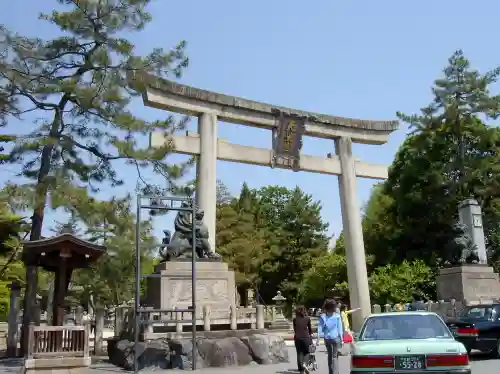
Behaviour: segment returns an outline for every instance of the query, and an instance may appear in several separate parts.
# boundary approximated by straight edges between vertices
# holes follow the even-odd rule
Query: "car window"
[[[500,305],[497,305],[493,310],[493,314],[492,316],[494,320],[500,320]]]
[[[468,307],[462,310],[460,317],[461,316],[462,317],[478,319],[488,319],[492,318],[493,311],[493,307],[491,306],[478,306],[474,307]]]
[[[435,315],[409,314],[394,314],[369,317],[365,322],[359,336],[359,340],[388,340],[411,339],[450,338],[452,338],[449,330],[440,318]]]

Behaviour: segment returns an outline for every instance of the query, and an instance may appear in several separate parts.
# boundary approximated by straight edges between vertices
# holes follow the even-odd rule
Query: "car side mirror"
[[[353,333],[353,340],[356,341],[357,341],[359,337],[359,333]]]

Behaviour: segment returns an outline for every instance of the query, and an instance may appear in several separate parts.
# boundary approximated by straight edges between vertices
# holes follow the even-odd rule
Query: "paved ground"
[[[288,374],[297,373],[295,361],[295,353],[293,349],[289,347],[291,363],[262,366],[256,364],[243,367],[223,369],[217,368],[200,370],[199,372],[210,374],[212,373],[231,374],[251,374],[255,373],[262,374]],[[491,374],[499,372],[500,360],[492,360],[480,355],[473,355],[472,370],[472,374]],[[125,374],[126,372],[103,361],[93,364],[91,369],[88,370],[88,374],[113,374],[120,373]],[[0,374],[20,373],[21,369],[19,361],[7,360],[0,360]],[[322,346],[317,353],[317,357],[319,365],[319,370],[315,373],[324,374],[328,372],[326,366],[326,353]],[[349,374],[349,357],[341,357],[341,361],[340,374]],[[182,371],[167,370],[164,374],[175,372],[181,373]],[[159,374],[160,370],[150,371]]]

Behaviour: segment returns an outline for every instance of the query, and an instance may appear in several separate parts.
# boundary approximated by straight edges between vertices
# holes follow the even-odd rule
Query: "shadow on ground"
[[[19,373],[21,368],[23,364],[23,360],[21,359],[20,359],[5,358],[0,360],[0,371],[2,374],[7,373]]]
[[[492,356],[492,354],[477,352],[472,352],[469,357],[471,362],[478,361],[482,361],[493,360],[497,358]]]

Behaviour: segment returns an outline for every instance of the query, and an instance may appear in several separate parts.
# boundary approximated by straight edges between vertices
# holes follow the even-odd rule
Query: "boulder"
[[[284,341],[280,336],[264,334],[254,334],[241,339],[249,348],[249,349],[254,361],[261,365],[274,364],[284,362],[289,362],[288,349]]]
[[[193,362],[193,347],[191,339],[184,339],[167,339],[168,344],[171,355],[170,354],[171,369],[191,370]],[[196,352],[196,359],[197,369],[205,367],[202,357],[201,358],[198,349]],[[199,342],[205,339],[197,339],[197,346],[199,346]]]
[[[242,366],[252,364],[271,364],[283,362],[289,362],[288,350],[282,337],[277,335],[259,334],[255,334],[243,337],[229,337],[209,339],[205,338],[198,338],[194,351],[191,339],[182,338],[176,339],[160,339],[136,344],[128,340],[113,341],[108,348],[108,355],[111,363],[126,370],[134,370],[134,351],[136,348],[138,355],[138,368],[167,369],[191,370],[193,365],[193,359],[196,359],[197,369],[208,367],[227,367]]]
[[[269,340],[269,344],[270,354],[269,352],[270,363],[276,363],[289,362],[288,348],[287,347],[284,340],[282,336],[276,335],[267,335]]]
[[[109,361],[113,364],[124,369],[129,370],[133,369],[134,357],[134,350],[133,352],[134,343],[127,340],[121,340],[114,344],[114,348],[109,347],[108,352]]]
[[[223,367],[242,366],[250,364],[253,360],[253,359],[248,346],[243,341],[236,337],[226,337],[228,338],[216,339],[204,339],[198,342],[198,350],[200,355],[205,363],[206,366],[211,367]]]
[[[138,369],[151,368],[169,369],[171,367],[169,347],[165,342],[159,340],[148,342],[139,342],[136,347],[134,343],[127,340],[122,340],[115,344],[114,349],[110,352],[109,359],[111,363],[126,370],[134,370],[135,349],[137,350],[138,356]]]
[[[171,356],[168,343],[162,340],[154,340],[156,341],[138,343],[136,347],[138,354],[138,366],[139,370],[146,368],[171,369]]]

